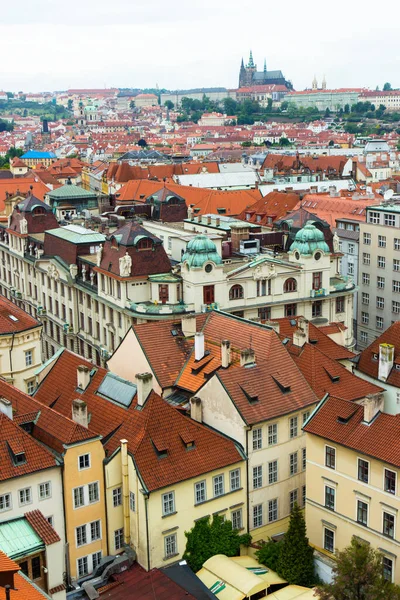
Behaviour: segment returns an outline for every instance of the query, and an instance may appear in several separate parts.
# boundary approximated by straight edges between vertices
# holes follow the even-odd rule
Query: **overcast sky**
[[[328,87],[366,86],[374,89],[388,81],[395,87],[400,87],[399,0],[388,0],[381,4],[367,0],[362,2],[310,0],[291,0],[276,2],[264,0],[121,0],[20,0],[4,2],[0,14],[0,44],[2,59],[0,71],[0,90],[23,91],[61,90],[73,87],[164,87],[168,89],[219,86],[233,88],[238,86],[238,73],[242,55],[247,59],[250,48],[260,71],[265,57],[268,69],[280,69],[298,90],[310,86],[315,73],[319,81],[326,75]]]

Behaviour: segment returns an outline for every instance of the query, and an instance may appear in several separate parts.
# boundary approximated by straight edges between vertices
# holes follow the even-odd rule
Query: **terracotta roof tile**
[[[40,510],[35,510],[25,513],[25,517],[38,535],[42,539],[46,546],[53,544],[60,541],[60,537],[49,522],[43,515]]]
[[[41,323],[27,313],[12,302],[2,295],[0,295],[0,335],[10,333],[16,333],[37,327],[41,327]]]
[[[17,571],[21,568],[20,567],[17,563],[8,557],[4,552],[0,550],[0,572],[13,571]]]
[[[379,354],[379,348],[380,344],[385,343],[391,344],[395,347],[394,358],[395,365],[400,364],[400,321],[395,321],[390,327],[369,345],[366,349],[361,352],[357,368],[358,370],[375,379],[378,379],[379,365],[379,360],[375,359],[374,356]],[[391,371],[387,379],[387,383],[400,388],[400,370],[394,366]]]
[[[43,592],[37,587],[28,579],[20,572],[14,575],[14,589],[10,589],[10,600],[43,600],[49,598],[49,596]],[[5,589],[4,587],[0,587],[0,600],[6,600]]]

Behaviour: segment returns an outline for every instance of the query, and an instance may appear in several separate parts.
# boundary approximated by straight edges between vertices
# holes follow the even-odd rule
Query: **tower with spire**
[[[252,51],[250,50],[248,63],[245,65],[242,57],[239,75],[239,88],[244,87],[249,87],[257,85],[273,85],[273,84],[285,86],[289,89],[293,89],[291,83],[285,80],[284,76],[280,70],[272,71],[267,71],[267,66],[266,59],[264,59],[264,66],[263,71],[257,71],[257,66],[254,61]]]

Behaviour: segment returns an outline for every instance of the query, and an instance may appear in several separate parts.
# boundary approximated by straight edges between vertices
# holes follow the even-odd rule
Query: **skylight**
[[[9,317],[12,321],[17,322],[18,320],[18,318],[13,315],[9,315]]]

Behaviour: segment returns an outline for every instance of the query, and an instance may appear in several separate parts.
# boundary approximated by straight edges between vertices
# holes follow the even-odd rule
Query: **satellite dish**
[[[390,200],[393,196],[394,195],[394,191],[391,189],[387,189],[389,190],[386,190],[383,197],[385,201],[386,201]]]

